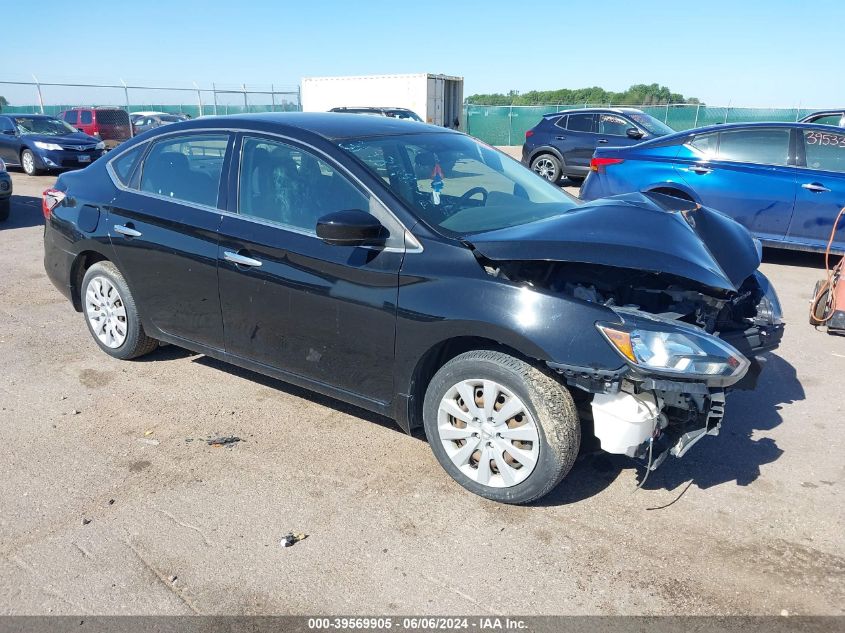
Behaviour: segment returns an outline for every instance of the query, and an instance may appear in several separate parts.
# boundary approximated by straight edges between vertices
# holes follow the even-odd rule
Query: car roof
[[[738,123],[717,124],[684,130],[643,142],[638,147],[642,147],[669,143],[675,139],[721,131],[766,128],[780,128],[817,129],[821,127],[842,130],[836,126],[824,125],[810,123],[792,122],[742,122]]]
[[[594,107],[590,108],[578,108],[559,111],[543,115],[544,117],[557,116],[567,114],[590,113],[594,113],[607,112],[621,114],[646,114],[642,110],[630,107]]]
[[[317,112],[313,113],[295,112],[269,113],[243,114],[203,117],[168,126],[169,131],[210,127],[235,128],[246,125],[275,130],[296,129],[307,131],[329,140],[360,137],[434,133],[460,133],[447,128],[415,121],[398,119],[387,117],[366,117],[351,113],[333,112]]]
[[[845,112],[845,108],[840,108],[838,109],[833,109],[814,111],[808,114],[802,118],[806,118],[814,116],[830,114],[841,114]]]

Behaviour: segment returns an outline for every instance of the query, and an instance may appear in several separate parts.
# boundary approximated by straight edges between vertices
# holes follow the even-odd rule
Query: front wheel
[[[550,154],[541,154],[532,160],[531,165],[531,169],[540,176],[552,183],[557,183],[561,177],[561,163],[556,157]]]
[[[472,351],[460,355],[445,364],[432,378],[425,396],[423,414],[426,434],[435,456],[450,476],[471,492],[498,502],[514,504],[529,503],[547,494],[566,476],[576,459],[580,443],[580,423],[572,397],[563,385],[539,369],[515,357],[496,351]]]
[[[35,176],[40,174],[42,170],[37,168],[34,155],[31,150],[25,149],[21,155],[21,165],[25,173],[30,176]]]
[[[91,266],[85,274],[82,285],[83,311],[88,328],[98,346],[109,355],[119,359],[126,360],[138,357],[153,351],[159,343],[146,335],[141,324],[134,298],[123,276],[114,264],[108,261],[102,261]]]

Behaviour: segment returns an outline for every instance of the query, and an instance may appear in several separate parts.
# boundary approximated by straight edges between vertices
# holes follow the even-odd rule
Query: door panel
[[[825,248],[838,213],[845,205],[845,133],[832,133],[828,130],[809,130],[800,132],[799,141],[802,145],[805,166],[795,168],[798,183],[795,209],[788,233],[789,240],[819,248]],[[845,246],[845,238],[841,229],[837,232],[835,244],[841,249]]]
[[[220,293],[224,323],[226,351],[305,378],[330,384],[370,399],[386,402],[392,398],[396,306],[399,270],[403,255],[400,249],[379,249],[329,245],[315,236],[316,220],[327,212],[353,208],[371,209],[372,200],[324,161],[295,146],[265,139],[246,137],[243,142],[238,206],[242,215],[226,214],[221,222],[219,253]],[[238,264],[238,256],[250,258],[252,265]]]
[[[567,167],[575,167],[584,172],[588,171],[591,158],[595,150],[597,140],[596,127],[596,118],[594,114],[570,114],[568,118],[567,129],[564,133],[565,137],[565,142],[559,146]]]
[[[722,212],[741,223],[755,235],[766,240],[779,241],[785,238],[792,215],[796,192],[796,179],[795,168],[787,165],[790,145],[788,128],[780,128],[771,133],[767,129],[737,130],[706,134],[695,138],[691,144],[697,154],[689,151],[688,158],[678,158],[677,172],[698,196],[702,204]],[[761,164],[766,160],[773,164]]]
[[[217,279],[217,235],[221,214],[215,207],[220,187],[220,176],[229,139],[227,134],[193,135],[160,141],[153,146],[143,162],[143,173],[133,186],[141,190],[121,189],[109,213],[108,230],[117,258],[117,263],[130,285],[149,333],[154,335],[154,329],[217,349],[223,349],[223,333]]]
[[[4,131],[15,131],[15,127],[11,118],[0,116],[0,158],[5,162],[12,164],[19,164],[18,150],[20,146],[20,142],[19,137],[13,134],[5,134]]]

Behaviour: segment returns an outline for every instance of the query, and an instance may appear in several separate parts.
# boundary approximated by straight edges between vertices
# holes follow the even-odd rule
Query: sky
[[[658,2],[654,0],[539,3],[492,0],[452,1],[358,0],[206,0],[82,1],[83,10],[69,12],[67,1],[41,0],[30,2],[0,0],[4,13],[0,61],[0,80],[30,81],[35,74],[42,82],[118,83],[211,87],[211,83],[230,86],[295,86],[306,76],[432,72],[465,77],[465,94],[598,86],[619,92],[636,83],[657,83],[710,104],[757,107],[841,107],[845,102],[845,0],[715,0]],[[121,103],[122,94],[85,99],[70,89],[44,89],[45,103],[65,103],[76,100]],[[13,104],[36,103],[34,89],[0,84],[0,92]],[[37,38],[39,16],[49,16]]]

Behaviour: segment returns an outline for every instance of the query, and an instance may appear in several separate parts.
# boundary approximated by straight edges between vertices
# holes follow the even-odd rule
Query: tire
[[[566,387],[539,369],[517,358],[500,352],[479,350],[461,354],[444,365],[430,381],[424,399],[423,416],[426,435],[436,458],[449,475],[470,492],[494,501],[511,504],[524,504],[537,500],[551,491],[569,472],[578,454],[581,437],[580,421],[572,398]],[[468,420],[473,411],[460,394],[465,393],[475,399],[474,406],[482,408],[489,390],[494,408],[492,421],[486,424]],[[482,417],[491,411],[477,411]],[[452,416],[455,411],[462,419]],[[537,440],[521,441],[530,437]],[[482,396],[479,406],[479,388]]]
[[[536,174],[554,184],[560,180],[561,176],[561,163],[554,155],[546,153],[539,155],[532,159],[530,167]]]
[[[115,265],[108,261],[101,261],[93,265],[87,270],[82,283],[81,295],[83,316],[90,333],[100,348],[112,357],[124,360],[140,357],[156,349],[158,345],[158,341],[147,336],[142,327],[134,298],[124,278]]]
[[[43,171],[37,168],[34,155],[32,151],[28,149],[24,149],[21,154],[21,166],[24,172],[29,176],[33,176],[40,175]]]
[[[9,218],[11,206],[11,198],[7,198],[0,201],[0,222],[5,221]]]
[[[825,314],[827,307],[830,292],[829,288],[825,288],[827,285],[827,279],[817,281],[813,291],[811,302],[815,302],[812,306],[812,310],[808,320],[811,326],[819,326],[824,324]],[[822,292],[823,287],[826,289]],[[818,301],[815,300],[818,296]],[[822,296],[820,297],[820,292]]]

